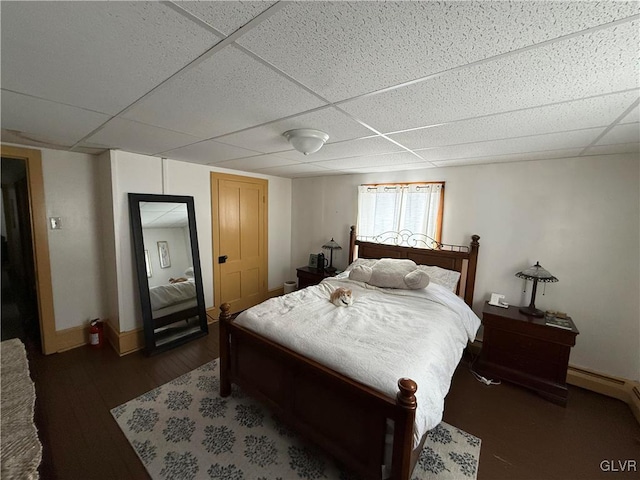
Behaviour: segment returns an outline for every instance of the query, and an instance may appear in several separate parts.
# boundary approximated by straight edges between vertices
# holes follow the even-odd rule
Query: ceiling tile
[[[332,169],[350,169],[362,167],[373,167],[389,165],[393,165],[398,166],[417,162],[424,163],[425,159],[419,157],[408,152],[405,151],[398,153],[347,158],[314,163],[312,164]]]
[[[600,155],[617,154],[632,153],[636,153],[640,152],[640,143],[629,143],[627,144],[597,145],[589,148],[583,155]]]
[[[216,139],[222,142],[266,153],[271,153],[293,149],[282,135],[285,131],[298,128],[311,128],[320,130],[329,134],[328,144],[371,135],[371,131],[357,122],[347,115],[332,107],[327,107],[280,121],[270,123],[262,126],[223,136]]]
[[[622,119],[622,122],[628,123],[633,122],[640,122],[640,105],[638,105]]]
[[[186,161],[203,164],[216,163],[238,158],[253,156],[259,153],[258,152],[221,143],[214,140],[207,140],[172,150],[162,152],[163,156],[178,160]]]
[[[82,143],[87,146],[103,146],[108,148],[125,150],[131,152],[152,155],[203,140],[197,137],[119,118],[114,118],[97,132]]]
[[[4,128],[0,130],[0,141],[3,143],[10,143],[41,148],[45,148],[68,151],[71,147],[68,145],[60,145],[58,139],[51,139],[13,130],[5,129]],[[94,154],[100,154],[106,150],[104,147],[100,148],[76,147],[73,151],[81,153]]]
[[[161,202],[141,202],[140,207],[140,212],[142,224],[144,228],[160,228],[188,226],[188,213],[186,204],[181,204],[176,208],[176,204]]]
[[[616,119],[638,95],[635,91],[557,104],[549,106],[466,120],[389,135],[393,139],[411,149],[417,149],[507,138],[528,135],[533,135],[596,127],[606,127]]]
[[[336,173],[321,167],[311,164],[300,163],[291,165],[276,167],[272,167],[254,170],[257,172],[268,175],[280,176],[290,178],[319,175],[328,175],[334,173]]]
[[[554,103],[638,88],[639,83],[637,69],[638,22],[631,22],[612,28],[595,32],[460,70],[447,73],[435,78],[398,89],[357,99],[341,104],[340,107],[382,132],[396,131]]]
[[[501,155],[514,154],[586,147],[605,129],[597,128],[575,131],[531,136],[444,147],[415,151],[426,160],[434,162],[462,158],[485,157],[493,155]]]
[[[313,162],[366,155],[373,155],[397,152],[405,152],[406,150],[392,142],[380,136],[365,138],[325,145],[317,152],[309,155],[305,155],[295,150],[278,153],[280,157],[286,158],[303,162]]]
[[[181,1],[177,5],[193,14],[219,31],[228,36],[277,2],[273,1]]]
[[[2,42],[2,88],[111,114],[116,114],[218,42],[220,38],[159,2],[2,2],[1,38]]]
[[[82,144],[75,146],[72,151],[75,152],[80,153],[84,153],[94,155],[99,155],[107,151],[108,151],[108,149],[103,147],[102,148],[98,148],[85,146]]]
[[[191,162],[292,177],[432,168],[431,159],[445,166],[583,155],[638,152],[640,112],[637,106],[620,118],[639,99],[638,57],[640,2],[604,1],[565,1],[281,2],[266,1],[200,2],[1,2],[0,24],[3,141],[53,148],[93,153],[115,148]],[[317,153],[304,157],[287,143],[281,133],[294,128],[317,128],[330,134],[329,142]],[[234,42],[220,40],[235,31]]]
[[[208,138],[253,126],[321,106],[322,102],[316,97],[276,73],[268,67],[232,46],[228,46],[151,94],[125,113],[124,117],[145,123]]]
[[[630,2],[614,6],[593,2],[483,2],[293,2],[238,40],[239,43],[331,101],[336,101],[373,91],[551,39],[638,13],[638,6]],[[371,64],[376,64],[375,76],[371,74]]]
[[[299,162],[286,159],[273,155],[260,155],[252,157],[243,158],[216,163],[215,165],[219,167],[250,171],[255,171],[266,168],[279,167],[290,165],[296,166],[300,164]]]
[[[11,130],[22,136],[44,143],[70,147],[100,125],[109,120],[109,116],[95,112],[53,102],[2,90],[1,95],[1,123],[3,129]]]
[[[417,162],[419,163],[414,163],[398,165],[380,165],[373,167],[366,167],[346,168],[342,170],[345,173],[351,174],[362,173],[370,173],[391,172],[426,169],[433,168],[435,165],[429,162]]]
[[[548,160],[578,157],[581,151],[581,147],[574,149],[565,149],[534,152],[521,153],[505,155],[494,155],[487,157],[482,157],[462,158],[444,161],[434,161],[433,163],[439,167],[444,167],[470,165],[482,164],[501,163],[538,160]]]
[[[158,218],[163,213],[171,211],[178,211],[183,213],[181,214],[187,213],[186,204],[178,204],[167,202],[152,202],[140,201],[141,211],[148,212],[156,212],[157,214],[155,218]]]
[[[636,123],[623,124],[617,125],[609,131],[598,141],[596,145],[605,145],[631,143],[640,143],[640,124],[636,122]]]

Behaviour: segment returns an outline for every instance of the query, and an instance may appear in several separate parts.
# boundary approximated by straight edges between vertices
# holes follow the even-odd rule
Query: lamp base
[[[539,317],[543,317],[545,312],[534,307],[529,306],[527,307],[520,307],[519,309],[520,313],[521,313],[528,316]]]
[[[335,267],[331,266],[325,268],[325,271],[331,274],[333,274],[335,273],[337,269]]]

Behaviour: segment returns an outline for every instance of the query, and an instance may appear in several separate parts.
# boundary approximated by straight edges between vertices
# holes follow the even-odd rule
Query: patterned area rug
[[[1,442],[0,453],[0,478],[23,479],[38,479],[38,469],[42,456],[42,448],[34,422],[35,388],[30,376],[28,362],[25,347],[19,339],[12,339],[1,342],[0,347],[1,366],[0,373],[1,380],[0,421]]]
[[[295,435],[264,407],[234,386],[228,398],[219,397],[218,364],[215,360],[110,411],[153,479],[203,479],[228,480],[355,479],[354,475],[342,469],[327,456]],[[476,479],[481,440],[476,437],[443,422],[431,431],[412,477],[416,480],[437,479]]]

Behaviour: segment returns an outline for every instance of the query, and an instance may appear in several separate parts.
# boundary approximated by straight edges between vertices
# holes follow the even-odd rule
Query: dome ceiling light
[[[317,152],[324,144],[328,140],[329,135],[322,131],[311,129],[295,129],[284,132],[283,135],[290,143],[294,148],[305,155]]]

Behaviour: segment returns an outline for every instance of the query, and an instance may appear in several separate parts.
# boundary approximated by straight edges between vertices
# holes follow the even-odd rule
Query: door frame
[[[218,241],[220,233],[219,216],[219,212],[217,200],[218,196],[218,179],[243,182],[258,183],[264,183],[264,214],[263,218],[264,226],[264,235],[262,248],[265,253],[263,261],[263,269],[264,273],[262,295],[261,301],[268,299],[268,209],[268,180],[263,178],[253,177],[215,172],[210,172],[211,198],[212,253],[213,281],[214,309],[216,313],[216,318],[219,311],[221,295],[221,291],[220,278],[221,274],[220,267],[217,260],[220,255],[220,250]]]
[[[57,352],[57,343],[50,259],[49,252],[44,184],[42,166],[41,151],[33,149],[5,145],[1,145],[1,155],[4,157],[24,160],[27,169],[28,192],[30,215],[30,220],[32,232],[32,246],[35,270],[42,353],[48,355]]]

